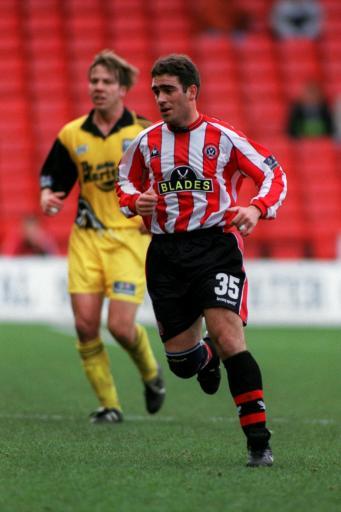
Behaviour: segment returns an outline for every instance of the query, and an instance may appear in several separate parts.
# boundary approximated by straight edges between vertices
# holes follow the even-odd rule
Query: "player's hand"
[[[63,199],[65,196],[65,192],[54,192],[50,189],[47,188],[42,190],[40,200],[41,209],[45,215],[52,216],[56,215],[63,207]]]
[[[156,193],[152,187],[150,187],[146,192],[142,193],[136,201],[136,211],[140,216],[152,215],[157,203],[158,197]]]
[[[243,237],[247,236],[251,233],[258,222],[261,215],[261,211],[255,206],[251,205],[247,207],[236,206],[230,208],[226,211],[236,214],[235,215],[230,225],[236,226]]]

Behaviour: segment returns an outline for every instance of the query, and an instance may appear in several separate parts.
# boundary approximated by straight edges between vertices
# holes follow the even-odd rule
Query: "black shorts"
[[[230,233],[225,233],[219,228],[210,228],[195,232],[154,235],[148,250],[146,264],[147,286],[152,302],[161,337],[164,342],[186,330],[202,315],[204,309],[209,308],[222,307],[237,312],[245,325],[247,320],[247,281],[243,265],[243,257],[236,234]]]

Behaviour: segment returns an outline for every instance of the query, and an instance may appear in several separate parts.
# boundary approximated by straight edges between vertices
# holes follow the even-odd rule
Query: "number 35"
[[[227,294],[230,298],[234,299],[238,299],[239,293],[239,287],[240,279],[234,276],[223,273],[218,273],[216,276],[217,281],[219,282],[219,286],[215,286],[214,290],[216,294],[221,296]]]

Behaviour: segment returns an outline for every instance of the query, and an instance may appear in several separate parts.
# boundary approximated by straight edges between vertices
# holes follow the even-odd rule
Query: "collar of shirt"
[[[182,133],[191,131],[195,129],[203,122],[204,118],[203,114],[200,114],[199,112],[199,117],[192,123],[189,126],[185,127],[172,127],[171,125],[167,124],[168,129],[173,132],[176,133]]]
[[[81,127],[85,131],[89,132],[94,135],[99,137],[104,138],[114,133],[119,131],[122,127],[133,125],[134,121],[132,113],[127,109],[125,108],[121,117],[117,122],[112,128],[107,136],[104,135],[93,122],[94,109],[90,111],[89,115],[87,117]]]

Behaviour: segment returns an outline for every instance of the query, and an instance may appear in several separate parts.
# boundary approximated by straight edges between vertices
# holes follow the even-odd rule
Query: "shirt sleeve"
[[[136,209],[136,201],[140,195],[145,189],[147,171],[144,159],[140,149],[140,137],[137,137],[131,144],[123,156],[119,166],[119,174],[118,181],[116,184],[116,191],[119,199],[120,209],[125,216],[129,218],[137,214]]]
[[[252,141],[240,138],[235,144],[235,149],[238,169],[244,174],[252,178],[258,189],[258,194],[250,200],[250,204],[256,206],[261,212],[263,218],[271,219],[276,217],[277,210],[281,205],[286,196],[287,190],[287,185],[286,176],[282,168],[273,154],[268,150],[262,146]]]
[[[78,177],[77,167],[73,160],[72,160],[68,151],[58,137],[54,143],[42,167],[40,175],[40,183],[41,189],[46,188],[50,188],[53,192],[61,191],[68,195],[73,187]]]

